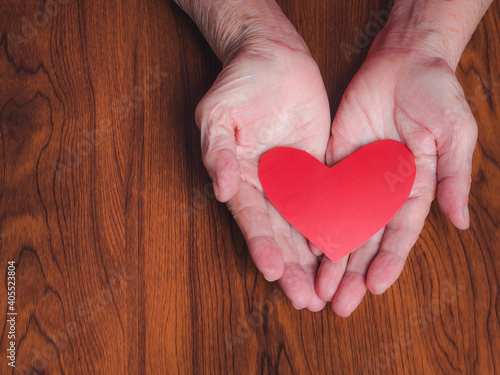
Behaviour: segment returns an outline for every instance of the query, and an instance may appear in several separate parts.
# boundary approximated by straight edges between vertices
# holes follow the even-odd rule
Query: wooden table
[[[470,230],[455,230],[435,204],[398,282],[382,296],[368,295],[349,319],[338,318],[329,306],[319,313],[296,311],[281,293],[277,283],[267,283],[253,265],[240,231],[225,206],[213,200],[208,176],[201,161],[199,133],[194,121],[194,108],[222,67],[195,26],[173,2],[161,0],[86,1],[62,0],[55,10],[53,1],[1,2],[0,7],[0,138],[0,272],[1,276],[0,309],[7,317],[0,322],[1,374],[140,374],[271,373],[500,374],[499,278],[500,210],[500,74],[500,5],[496,1],[481,23],[456,70],[479,124],[479,139],[474,157]],[[334,112],[346,87],[367,54],[366,46],[345,58],[341,44],[356,46],[356,31],[365,29],[387,5],[385,1],[365,0],[283,0],[278,2],[307,42],[321,69]],[[7,366],[10,328],[7,292],[8,261],[15,261],[16,296],[15,311],[16,371]]]

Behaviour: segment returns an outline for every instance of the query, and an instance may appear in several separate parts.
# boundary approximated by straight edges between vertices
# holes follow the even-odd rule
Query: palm
[[[316,288],[322,299],[333,300],[333,306],[337,313],[344,316],[349,315],[360,302],[368,286],[375,293],[382,293],[398,278],[411,247],[416,241],[429,211],[439,180],[438,197],[441,208],[457,227],[464,229],[469,225],[463,207],[466,203],[469,186],[471,157],[475,138],[475,124],[460,87],[451,69],[439,61],[429,61],[399,54],[371,54],[346,90],[332,127],[332,134],[327,153],[327,161],[331,166],[364,145],[380,139],[394,139],[405,143],[414,155],[417,168],[415,183],[408,200],[388,224],[367,242],[349,256],[334,264],[325,257],[319,270]]]
[[[324,162],[330,127],[330,112],[325,90],[317,67],[309,54],[283,49],[278,52],[280,57],[241,53],[226,66],[211,89],[204,98],[197,109],[197,119],[202,131],[204,162],[214,181],[218,199],[227,203],[243,233],[255,264],[268,280],[280,279],[280,285],[296,307],[318,310],[326,303],[317,297],[314,287],[318,265],[317,257],[312,254],[307,240],[294,229],[276,210],[264,196],[258,177],[258,163],[263,153],[277,146],[288,146],[305,150]]]

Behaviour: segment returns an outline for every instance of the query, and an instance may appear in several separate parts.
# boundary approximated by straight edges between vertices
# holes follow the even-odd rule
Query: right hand
[[[201,131],[203,161],[212,180],[217,200],[226,202],[245,238],[252,258],[256,266],[268,281],[278,280],[283,290],[296,309],[307,308],[312,311],[320,311],[326,303],[317,296],[314,288],[318,266],[317,250],[312,248],[307,239],[288,223],[266,198],[258,178],[258,167],[261,156],[270,149],[281,146],[292,147],[306,151],[324,163],[331,125],[329,104],[320,72],[303,41],[292,48],[281,41],[262,39],[237,50],[228,60],[213,86],[200,102],[196,111],[196,121]]]

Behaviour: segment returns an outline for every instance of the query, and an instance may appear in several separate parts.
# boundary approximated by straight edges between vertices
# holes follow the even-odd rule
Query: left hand
[[[349,316],[359,304],[368,288],[375,294],[383,293],[399,277],[409,252],[418,238],[436,192],[441,209],[457,228],[464,229],[469,227],[468,196],[470,187],[472,156],[477,137],[476,124],[453,70],[444,59],[429,56],[420,51],[399,49],[372,49],[367,59],[346,90],[333,123],[326,161],[330,167],[366,144],[383,139],[393,139],[405,143],[414,156],[417,169],[416,178],[409,199],[387,225],[357,250],[337,263],[333,263],[324,257],[317,274],[316,289],[319,297],[332,303],[334,311],[341,316]]]
[[[327,95],[319,69],[304,44],[302,49],[284,45],[282,36],[280,42],[259,38],[247,46],[243,46],[225,66],[215,83],[197,107],[196,116],[201,132],[203,161],[212,179],[217,199],[227,204],[242,232],[248,245],[249,252],[256,266],[268,281],[279,280],[279,284],[295,308],[319,311],[327,304],[315,294],[315,279],[318,267],[318,258],[314,255],[307,239],[286,221],[265,196],[258,177],[259,160],[265,152],[275,147],[286,146],[305,150],[324,163],[330,132],[331,119]]]

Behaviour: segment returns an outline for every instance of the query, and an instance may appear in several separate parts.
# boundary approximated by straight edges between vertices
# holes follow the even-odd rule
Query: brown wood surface
[[[424,229],[397,283],[382,296],[368,295],[348,320],[336,316],[329,305],[321,312],[296,311],[280,293],[279,285],[266,282],[253,265],[241,234],[226,207],[211,197],[209,179],[201,161],[199,132],[194,122],[194,108],[222,67],[193,23],[173,2],[161,0],[62,0],[56,12],[35,0],[26,1],[0,1],[0,276],[0,327],[0,374],[132,374],[275,373],[500,374],[499,274],[500,170],[500,7],[497,0],[486,14],[456,70],[479,124],[479,139],[474,157],[471,203],[471,229],[462,232],[453,228],[434,203]],[[355,46],[356,29],[363,29],[387,3],[373,0],[280,0],[280,4],[308,44],[321,69],[334,112],[347,85],[367,54],[364,47],[347,61],[340,48],[342,42]],[[7,261],[16,261],[16,371],[7,366]]]

